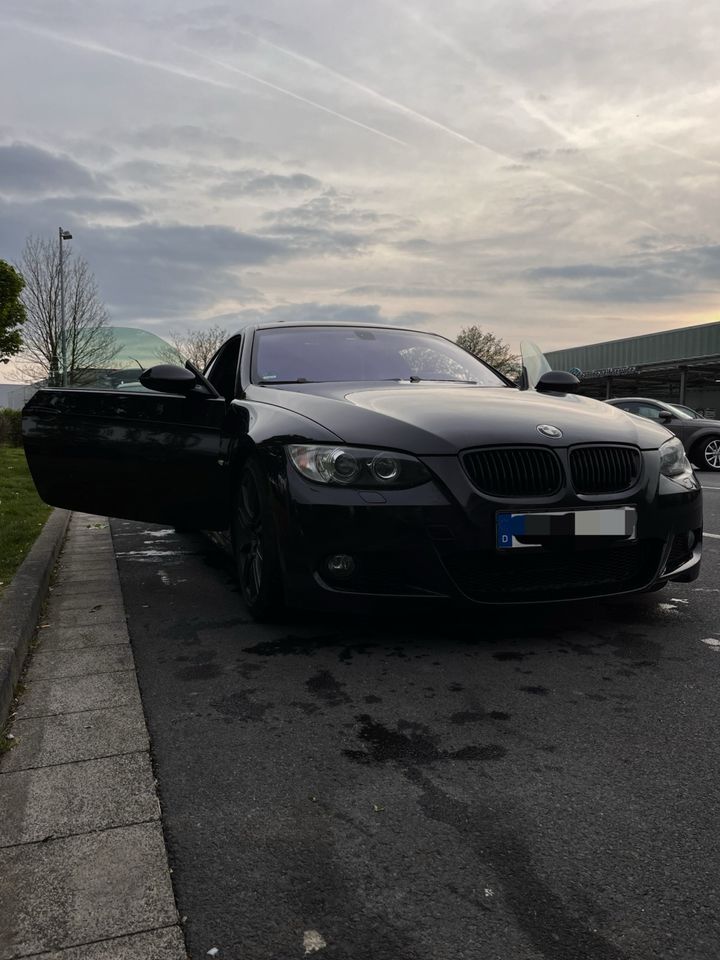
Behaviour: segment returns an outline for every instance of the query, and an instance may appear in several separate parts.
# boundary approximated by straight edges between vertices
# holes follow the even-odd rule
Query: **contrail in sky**
[[[139,65],[145,66],[177,76],[228,90],[236,90],[235,85],[187,70],[179,66],[149,59],[98,43],[92,40],[77,38],[19,22],[13,21],[12,25],[21,30],[92,52],[100,53]]]
[[[236,28],[238,32],[274,49],[283,54],[316,70],[321,70],[341,81],[380,101],[386,106],[445,133],[471,146],[485,151],[507,162],[515,162],[515,159],[485,144],[475,140],[456,130],[432,118],[369,87],[353,78],[341,73],[321,62],[280,45],[250,31]]]
[[[407,142],[366,124],[317,102],[257,76],[224,61],[215,58],[183,45],[175,44],[180,48],[207,62],[244,77],[254,82],[267,87],[286,96],[313,107],[339,119],[343,120],[381,137],[403,146],[410,146]]]
[[[458,41],[438,28],[426,18],[400,0],[396,0],[396,6],[411,20],[423,30],[439,41],[476,70],[480,70],[487,80],[504,88],[504,94],[510,103],[573,146],[585,146],[584,142],[571,131],[557,123],[542,110],[521,94],[511,92],[511,83],[507,78],[490,67]],[[603,197],[594,190],[584,189],[577,184],[577,180],[614,193],[628,201],[643,215],[650,212],[639,203],[633,193],[597,177],[583,176],[573,173],[571,179],[546,171],[542,171],[548,176],[564,185],[574,187],[584,193],[604,201]],[[642,219],[637,221],[658,232],[662,232],[659,228]]]
[[[504,94],[512,105],[518,107],[533,119],[540,122],[570,144],[577,145],[577,141],[573,134],[558,124],[539,108],[527,100],[524,96],[511,93],[509,89],[510,84],[507,78],[480,60],[478,56],[471,52],[454,38],[438,28],[416,10],[401,2],[396,2],[396,6],[419,27],[447,47],[456,55],[476,69],[480,69],[488,81],[504,88]]]
[[[237,31],[250,37],[316,70],[322,71],[378,100],[388,107],[447,134],[458,140],[511,164],[518,163],[517,158],[503,153],[494,148],[473,139],[446,125],[413,109],[318,61],[277,44],[249,31],[240,29]],[[542,169],[532,168],[532,172],[543,178],[560,184],[570,191],[598,198],[593,192],[556,174]],[[198,53],[197,55],[230,69],[244,73],[238,68]],[[187,51],[191,48],[181,47]]]
[[[679,157],[685,159],[698,163],[715,167],[720,167],[720,161],[695,156],[649,138],[642,138],[644,142],[654,147],[663,151]]]
[[[206,75],[197,73],[174,64],[153,60],[123,51],[91,40],[77,38],[18,22],[13,22],[13,26],[25,31],[89,51],[103,54],[129,62],[159,70],[177,76],[220,88],[238,92],[237,85],[222,81]],[[261,78],[222,62],[190,50],[194,55],[223,68],[239,74],[252,81],[358,127],[378,136],[405,147],[410,146],[406,142],[371,126]]]

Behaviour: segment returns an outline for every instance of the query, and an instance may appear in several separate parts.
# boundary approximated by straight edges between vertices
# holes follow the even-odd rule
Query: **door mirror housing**
[[[659,415],[659,420],[664,423],[669,423],[674,419],[673,415],[670,411],[666,410],[660,410]]]
[[[139,376],[139,382],[147,389],[173,394],[187,395],[192,392],[198,382],[196,375],[188,369],[168,364],[160,364],[146,370]]]
[[[565,371],[549,371],[542,374],[537,383],[536,388],[537,392],[546,392],[577,393],[580,386],[580,381],[577,377],[570,373]]]

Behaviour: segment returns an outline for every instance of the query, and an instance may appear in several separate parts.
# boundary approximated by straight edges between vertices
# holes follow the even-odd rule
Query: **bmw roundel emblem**
[[[537,425],[538,432],[543,435],[550,438],[557,439],[562,438],[563,434],[562,430],[552,425],[546,424]]]

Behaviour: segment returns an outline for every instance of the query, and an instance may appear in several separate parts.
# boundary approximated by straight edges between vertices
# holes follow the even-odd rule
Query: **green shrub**
[[[0,444],[18,446],[22,444],[21,427],[21,411],[4,408],[0,408]]]

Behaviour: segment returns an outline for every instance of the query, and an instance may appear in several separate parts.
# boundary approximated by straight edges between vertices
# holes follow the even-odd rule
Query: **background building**
[[[627,396],[644,396],[686,404],[712,417],[720,412],[720,321],[702,325],[682,328],[549,352],[545,354],[552,369],[573,371],[582,381],[582,393],[599,399]]]

